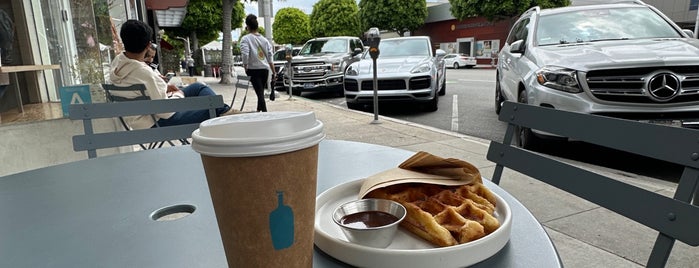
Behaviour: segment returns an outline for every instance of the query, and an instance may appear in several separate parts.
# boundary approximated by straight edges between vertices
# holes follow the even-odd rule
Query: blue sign
[[[64,86],[59,88],[60,99],[64,117],[68,117],[69,113],[69,104],[80,104],[91,103],[91,98],[90,89],[89,85],[75,85],[73,86]]]

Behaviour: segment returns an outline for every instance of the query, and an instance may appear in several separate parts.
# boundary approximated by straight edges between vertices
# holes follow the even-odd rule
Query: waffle
[[[405,220],[401,222],[401,226],[413,233],[435,245],[443,247],[466,243],[480,238],[496,230],[500,225],[498,219],[493,216],[496,205],[496,199],[492,192],[480,183],[476,183],[459,186],[444,186],[431,184],[413,183],[407,183],[388,186],[374,190],[367,194],[364,198],[379,198],[397,201],[407,208],[407,214]]]

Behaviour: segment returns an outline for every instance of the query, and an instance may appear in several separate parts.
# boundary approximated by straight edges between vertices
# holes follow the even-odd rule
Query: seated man
[[[120,36],[124,45],[125,52],[116,56],[111,65],[110,76],[111,83],[117,86],[129,86],[135,84],[144,84],[146,88],[146,93],[152,100],[174,98],[182,98],[196,96],[206,96],[215,95],[214,91],[206,85],[201,83],[194,83],[180,90],[175,85],[169,85],[143,61],[150,45],[153,32],[151,27],[142,21],[134,20],[129,20],[121,26]],[[191,111],[157,114],[156,118],[159,125],[164,126],[199,123],[209,119],[209,114],[208,110]],[[150,115],[126,117],[127,124],[134,129],[152,128],[155,124]],[[230,114],[234,112],[227,104],[224,108],[218,108],[216,112],[218,116]],[[114,94],[123,97],[138,97],[140,92],[114,92]]]

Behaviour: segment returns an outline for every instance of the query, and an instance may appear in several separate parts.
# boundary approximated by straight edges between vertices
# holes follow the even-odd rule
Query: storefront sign
[[[75,85],[73,86],[64,86],[59,88],[60,99],[64,117],[69,117],[69,104],[80,104],[91,103],[91,98],[90,89],[89,85]]]

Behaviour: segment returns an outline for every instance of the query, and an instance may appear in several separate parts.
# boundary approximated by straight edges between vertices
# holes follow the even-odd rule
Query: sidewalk
[[[501,186],[521,201],[543,224],[556,245],[565,267],[641,267],[645,265],[656,237],[646,227],[629,220],[596,205],[530,178],[506,169]],[[276,101],[267,101],[268,111],[313,111],[325,126],[326,139],[338,139],[378,144],[413,151],[425,151],[439,156],[457,158],[470,162],[480,169],[482,175],[487,178],[491,176],[495,165],[484,157],[488,149],[489,141],[427,126],[381,116],[379,118],[380,124],[371,124],[374,118],[373,114],[351,110],[326,103],[294,96],[290,99],[286,93],[277,92]],[[674,250],[666,267],[693,267],[699,262],[699,250],[677,241]],[[665,194],[673,194],[676,184],[649,178],[628,174],[627,180],[640,187],[653,190]],[[224,101],[230,103],[235,85],[221,85],[218,78],[206,77],[198,77],[199,81],[209,84],[215,91],[224,96]],[[251,87],[244,107],[244,111],[255,111],[257,99]],[[234,105],[236,109],[240,108],[244,92],[239,92]],[[604,172],[616,173],[615,169]]]

